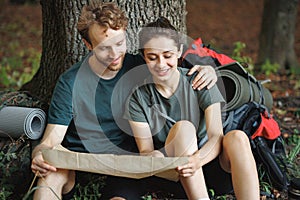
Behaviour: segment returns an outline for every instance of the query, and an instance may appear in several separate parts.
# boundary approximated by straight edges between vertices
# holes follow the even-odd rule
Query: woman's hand
[[[176,169],[179,174],[179,176],[186,177],[190,177],[194,175],[194,174],[201,166],[198,154],[197,155],[197,151],[196,153],[188,158],[189,162],[187,164],[180,166],[179,165]]]
[[[188,75],[191,75],[197,71],[198,73],[195,77],[192,83],[193,89],[197,89],[200,90],[206,87],[209,89],[217,82],[217,76],[215,70],[212,66],[208,65],[195,65],[194,67],[189,70]]]
[[[32,160],[31,168],[33,173],[39,175],[37,176],[43,177],[47,176],[50,172],[55,172],[57,169],[54,167],[46,163],[44,160],[41,152],[37,152],[33,159]]]

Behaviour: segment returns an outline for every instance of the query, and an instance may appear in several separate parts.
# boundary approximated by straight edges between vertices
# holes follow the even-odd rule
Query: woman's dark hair
[[[140,50],[143,52],[144,45],[150,40],[153,38],[160,36],[164,36],[173,40],[178,47],[179,49],[180,45],[180,38],[178,32],[175,28],[170,22],[167,18],[163,17],[159,17],[156,21],[146,24],[139,33],[139,40]]]

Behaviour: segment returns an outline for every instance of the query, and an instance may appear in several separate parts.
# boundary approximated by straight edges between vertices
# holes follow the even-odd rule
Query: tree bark
[[[127,40],[127,44],[129,52],[135,53],[138,46],[137,34],[140,27],[151,21],[156,20],[159,16],[163,16],[169,19],[172,24],[180,32],[186,34],[186,4],[185,0],[138,0],[140,1],[134,0],[116,0],[121,9],[126,11],[129,21],[129,25],[127,30],[128,34]]]
[[[258,66],[263,64],[267,59],[272,63],[276,63],[280,65],[282,71],[284,69],[298,68],[300,67],[296,55],[294,48],[295,34],[296,21],[298,5],[299,0],[278,0],[275,2],[271,0],[264,0],[264,7],[260,38],[259,50],[257,62]]]
[[[85,0],[41,0],[43,28],[42,41],[42,55],[39,69],[31,81],[24,85],[20,90],[26,90],[35,96],[47,103],[50,101],[53,89],[60,74],[82,58],[88,51],[84,45],[78,32],[76,27],[82,6],[89,2]],[[186,26],[185,22],[186,18],[186,4],[185,0],[142,0],[138,1],[134,0],[115,0],[121,9],[125,11],[129,19],[129,25],[127,30],[128,34],[127,40],[128,52],[132,53],[136,52],[137,42],[137,33],[140,27],[146,23],[155,19],[159,16],[166,16],[176,28],[181,32],[186,33]]]
[[[56,82],[60,74],[74,63],[80,59],[83,54],[87,53],[87,51],[84,47],[84,45],[80,40],[76,27],[76,22],[78,19],[78,14],[84,2],[82,1],[76,1],[66,0],[62,1],[58,0],[41,0],[43,29],[42,40],[42,55],[39,69],[31,81],[24,85],[20,90],[28,90],[32,95],[36,96],[45,102],[49,102]]]

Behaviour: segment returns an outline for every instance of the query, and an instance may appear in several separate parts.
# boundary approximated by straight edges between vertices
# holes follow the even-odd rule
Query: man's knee
[[[109,200],[127,200],[125,198],[119,197],[114,197]]]
[[[68,172],[65,172],[68,174],[64,174],[64,178],[63,182],[65,183],[62,189],[62,193],[65,194],[69,193],[75,186],[75,171],[71,170],[68,170]]]
[[[46,176],[38,179],[38,186],[43,186],[37,190],[36,191],[34,197],[34,199],[39,199],[47,197],[48,198],[54,198],[63,194],[67,193],[72,190],[72,189],[75,185],[75,172],[70,170],[63,169],[59,169],[55,172],[51,172]]]
[[[58,169],[55,173],[54,172],[52,177],[54,180],[55,178],[57,182],[66,183],[69,181],[72,176],[71,173],[71,171],[66,169]],[[75,176],[75,174],[72,175]]]
[[[42,178],[40,178],[39,184],[43,185],[47,185],[52,186],[52,185],[56,187],[62,187],[67,184],[70,180],[74,180],[75,182],[75,173],[71,173],[72,171],[64,169],[57,169],[57,171],[56,172],[52,172],[50,173],[46,176]]]

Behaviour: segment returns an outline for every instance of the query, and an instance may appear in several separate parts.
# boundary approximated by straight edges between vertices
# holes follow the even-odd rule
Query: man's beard
[[[121,56],[120,54],[120,58],[119,56],[120,60],[119,63],[115,65],[111,63],[113,62],[112,61],[108,62],[102,62],[102,60],[101,60],[97,58],[97,59],[100,64],[101,62],[104,67],[105,65],[107,69],[105,70],[114,71],[119,71],[122,67],[125,55],[126,54],[122,54]]]
[[[108,68],[108,70],[113,71],[119,71],[121,69],[122,65],[123,64],[120,64],[116,65],[110,65],[106,68]],[[121,63],[122,63],[122,62],[121,61]]]

